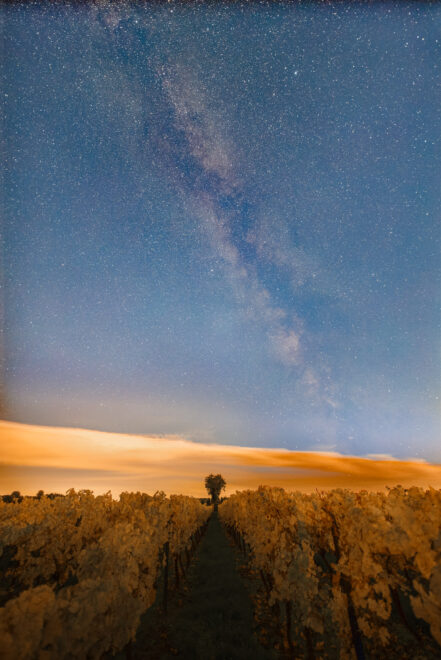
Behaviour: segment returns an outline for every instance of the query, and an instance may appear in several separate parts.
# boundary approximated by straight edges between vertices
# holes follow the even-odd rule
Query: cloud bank
[[[181,493],[200,497],[205,496],[204,479],[209,472],[221,472],[227,482],[227,495],[237,490],[256,488],[262,484],[309,492],[319,489],[340,488],[379,490],[396,485],[441,488],[441,466],[417,460],[400,461],[389,456],[374,459],[346,456],[331,452],[296,452],[287,450],[194,443],[179,437],[140,436],[101,432],[92,430],[38,426],[0,421],[0,438],[3,450],[0,466],[0,492],[4,494],[18,489],[24,494],[34,494],[41,488],[47,492],[64,492],[71,487],[92,489],[97,494],[111,490],[114,496],[125,490],[134,491],[139,490],[152,494],[157,490],[163,490],[167,493]]]

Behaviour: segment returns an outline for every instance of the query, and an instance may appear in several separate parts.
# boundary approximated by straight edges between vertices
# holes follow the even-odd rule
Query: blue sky
[[[441,460],[439,410],[440,380],[440,114],[441,8],[435,4],[392,2],[385,3],[185,5],[173,3],[149,5],[118,3],[69,7],[42,3],[3,7],[5,55],[2,71],[6,148],[4,258],[4,376],[7,418],[24,422],[142,433],[179,433],[192,440],[296,449],[329,450],[352,454],[389,454]]]

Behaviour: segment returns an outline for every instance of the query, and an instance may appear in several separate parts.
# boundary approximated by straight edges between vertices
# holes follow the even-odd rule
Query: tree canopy
[[[221,474],[215,475],[211,474],[205,478],[205,487],[210,495],[212,499],[213,504],[217,505],[219,498],[220,492],[225,489],[226,483]]]

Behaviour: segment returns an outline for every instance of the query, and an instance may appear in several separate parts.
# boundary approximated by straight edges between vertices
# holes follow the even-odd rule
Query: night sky
[[[22,422],[139,433],[177,434],[194,441],[337,452],[359,455],[384,454],[440,461],[440,337],[441,5],[399,1],[384,3],[105,4],[69,5],[45,3],[2,6],[4,41],[2,84],[5,153],[3,257],[4,361],[5,418]]]

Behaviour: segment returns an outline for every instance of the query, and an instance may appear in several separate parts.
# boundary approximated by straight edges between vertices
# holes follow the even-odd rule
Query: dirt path
[[[190,566],[185,580],[179,592],[170,598],[167,618],[162,614],[159,604],[150,609],[143,618],[131,654],[133,660],[142,659],[159,660],[175,658],[184,658],[190,660],[266,660],[278,658],[274,651],[267,650],[258,642],[255,631],[252,600],[238,571],[239,555],[227,538],[217,515],[213,515]]]

